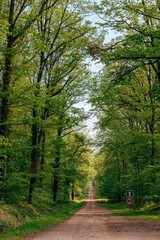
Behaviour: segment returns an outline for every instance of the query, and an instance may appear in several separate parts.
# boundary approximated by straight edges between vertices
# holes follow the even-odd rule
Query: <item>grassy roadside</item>
[[[133,219],[141,219],[152,220],[159,221],[160,223],[160,206],[155,206],[153,203],[147,204],[142,207],[137,208],[131,207],[129,207],[123,203],[112,204],[110,203],[106,200],[100,200],[99,203],[102,206],[108,209],[112,210],[113,214],[121,216],[124,216],[129,217]]]
[[[79,202],[73,202],[65,204],[57,205],[54,209],[49,211],[50,212],[41,214],[37,214],[33,216],[28,217],[28,219],[22,224],[20,226],[10,230],[6,232],[0,232],[0,239],[7,240],[22,240],[24,239],[24,235],[41,231],[45,229],[61,222],[65,221],[74,213],[83,206],[85,202],[83,201]]]

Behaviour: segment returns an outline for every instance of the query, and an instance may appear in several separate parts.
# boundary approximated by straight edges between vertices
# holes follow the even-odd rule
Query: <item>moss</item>
[[[18,209],[17,209],[13,206],[8,205],[4,204],[2,205],[1,203],[0,208],[0,231],[5,231],[12,228],[19,226],[21,223],[21,221],[17,218],[18,214]]]

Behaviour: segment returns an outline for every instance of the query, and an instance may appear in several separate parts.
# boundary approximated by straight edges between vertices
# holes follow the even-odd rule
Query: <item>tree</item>
[[[101,61],[105,64],[105,69],[102,76],[99,76],[97,86],[99,86],[97,90],[98,94],[97,98],[92,96],[92,103],[98,111],[98,116],[100,120],[101,131],[107,131],[107,137],[102,136],[102,142],[103,150],[111,161],[108,160],[111,167],[117,174],[117,179],[123,179],[122,176],[125,177],[126,186],[132,186],[136,190],[138,201],[141,202],[144,196],[151,195],[157,190],[154,189],[154,182],[157,182],[157,174],[159,163],[158,159],[159,151],[157,137],[159,134],[158,122],[159,111],[157,107],[159,104],[159,100],[158,96],[159,92],[159,38],[158,34],[159,18],[159,3],[156,1],[133,1],[130,3],[123,1],[111,1],[103,2],[98,6],[96,6],[97,10],[101,15],[104,21],[101,25],[107,29],[111,29],[117,32],[118,36],[102,46],[97,46],[96,57],[100,57]],[[110,140],[112,145],[118,146],[118,153],[112,154],[110,149],[106,144],[110,145]],[[152,185],[152,190],[148,187],[148,194],[143,190],[146,185]],[[150,180],[146,183],[145,173],[150,175]],[[115,168],[117,162],[118,172]],[[150,171],[145,171],[148,167]],[[130,175],[130,181],[127,180]],[[106,138],[107,144],[104,142]]]
[[[65,186],[65,197],[69,197],[69,199],[74,200],[76,196],[77,197],[83,196],[86,192],[86,186],[89,181],[89,175],[91,156],[92,156],[91,151],[88,145],[89,140],[81,133],[75,131],[75,132],[71,133],[65,137],[65,139],[66,147],[64,152],[64,157],[62,160],[61,172],[62,176],[64,176],[63,182],[63,186]]]
[[[0,114],[0,133],[2,141],[2,148],[6,148],[6,143],[8,140],[10,128],[9,130],[9,108],[11,103],[10,94],[14,82],[16,77],[13,75],[17,72],[15,70],[16,68],[15,61],[14,61],[18,52],[18,48],[23,45],[26,34],[27,35],[28,31],[37,19],[37,18],[41,16],[44,11],[46,11],[48,0],[45,0],[41,2],[29,2],[25,0],[21,1],[12,0],[7,3],[3,1],[1,4],[1,9],[5,10],[1,13],[1,17],[5,17],[6,21],[2,32],[3,40],[2,54],[3,58],[2,79],[1,95]],[[2,153],[1,159],[0,174],[2,183],[6,179],[9,168],[9,156],[6,151],[5,155]],[[49,8],[55,5],[59,1],[55,0],[50,4]],[[29,9],[29,11],[25,10]]]
[[[137,197],[137,201],[140,203],[145,195],[152,194],[152,191],[147,193],[144,190],[147,183],[144,173],[146,172],[146,168],[154,165],[158,170],[158,164],[156,160],[158,155],[158,143],[152,130],[153,123],[154,125],[154,134],[158,134],[158,127],[156,123],[157,121],[159,112],[156,106],[158,106],[158,102],[153,95],[151,97],[151,86],[153,86],[155,81],[154,74],[148,71],[148,68],[137,69],[136,71],[127,75],[123,75],[123,71],[120,72],[121,67],[118,65],[117,73],[113,74],[112,65],[103,71],[103,75],[99,76],[98,80],[93,87],[92,92],[97,92],[97,96],[91,94],[91,101],[97,112],[97,116],[99,119],[100,135],[98,137],[99,144],[101,152],[105,154],[104,161],[106,171],[98,178],[101,183],[102,193],[104,192],[104,188],[106,187],[108,196],[113,199],[118,201],[122,200],[127,187],[134,189]],[[153,190],[155,181],[157,181],[158,173],[154,170],[150,172],[150,184]],[[154,123],[152,118],[153,114],[153,105],[154,107]],[[113,172],[115,173],[115,179],[112,178]],[[148,81],[148,76],[149,72],[151,77]],[[117,83],[113,85],[113,81],[117,80]],[[104,178],[109,179],[104,182]],[[108,184],[110,180],[110,186]]]
[[[49,104],[51,98],[53,98],[60,93],[77,78],[81,68],[77,65],[80,65],[84,58],[84,52],[85,48],[80,41],[84,41],[85,38],[87,42],[88,35],[93,29],[87,23],[83,25],[83,20],[81,16],[78,16],[74,9],[70,12],[70,3],[71,2],[67,1],[60,4],[61,8],[53,9],[54,10],[49,9],[41,19],[38,23],[37,29],[42,37],[42,46],[44,47],[42,51],[40,51],[39,60],[38,75],[33,80],[36,89],[34,94],[35,100],[33,107],[33,111],[32,115],[35,120],[32,126],[32,145],[31,162],[30,173],[34,175],[30,177],[30,183],[28,203],[32,203],[32,196],[36,179],[36,176],[38,169],[40,154],[40,147],[42,140],[42,136],[44,140],[45,133],[43,129],[37,124],[36,119],[40,117],[42,122],[46,121],[50,114]],[[37,105],[36,100],[40,98],[42,89],[47,89],[45,94],[46,98],[45,105],[41,114],[41,105]],[[77,44],[79,45],[79,49],[77,48]],[[54,15],[54,14],[56,14],[56,20]],[[50,27],[54,25],[54,28]],[[57,15],[59,17],[57,20]]]
[[[1,14],[3,26],[1,33],[2,52],[0,56],[0,61],[2,64],[0,71],[2,81],[0,85],[1,93],[1,127],[1,167],[3,178],[3,197],[7,202],[20,198],[27,199],[26,191],[29,181],[28,202],[32,202],[34,189],[43,188],[46,183],[48,184],[51,173],[51,168],[50,163],[54,164],[53,151],[58,145],[59,140],[55,141],[59,126],[57,123],[61,115],[63,118],[63,135],[67,134],[80,124],[84,117],[83,111],[77,110],[73,105],[77,100],[76,96],[86,91],[84,87],[89,76],[86,63],[84,62],[87,55],[87,47],[92,40],[96,38],[95,33],[95,29],[89,21],[84,21],[83,11],[88,2],[80,1],[78,2],[70,0],[62,1],[58,0],[54,1],[49,0],[39,1],[20,1],[12,0],[7,3],[5,1],[1,2]],[[67,94],[72,98],[64,108],[62,98],[66,99]],[[21,185],[20,191],[16,190],[16,185],[20,186],[20,182],[25,183]],[[10,62],[7,66],[5,61]],[[45,174],[47,170],[50,175]]]

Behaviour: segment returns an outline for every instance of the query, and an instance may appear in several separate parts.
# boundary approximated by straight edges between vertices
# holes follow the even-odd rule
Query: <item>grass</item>
[[[107,208],[108,209],[112,210],[113,214],[121,216],[124,216],[129,217],[133,219],[142,219],[153,220],[160,221],[160,211],[158,210],[154,210],[155,206],[153,208],[153,204],[151,202],[150,204],[148,203],[146,204],[142,207],[137,208],[133,207],[129,207],[123,203],[112,204],[105,200],[101,200],[100,199],[99,204]]]
[[[28,219],[25,223],[16,228],[9,230],[10,231],[0,233],[0,239],[7,240],[18,240],[23,239],[23,236],[30,233],[35,233],[41,231],[50,227],[61,222],[63,222],[67,220],[70,216],[84,205],[84,201],[80,201],[82,202],[74,202],[63,204],[57,205],[54,209],[52,213],[40,215],[37,215],[33,217]]]

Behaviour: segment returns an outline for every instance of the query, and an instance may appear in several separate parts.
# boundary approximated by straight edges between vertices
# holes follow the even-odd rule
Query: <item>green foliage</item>
[[[84,98],[86,93],[86,83],[90,75],[87,65],[84,60],[88,54],[87,46],[97,38],[96,30],[89,21],[85,21],[83,14],[84,6],[88,6],[90,2],[82,1],[34,1],[28,2],[15,0],[13,5],[9,2],[1,1],[0,5],[1,47],[0,61],[1,65],[0,72],[0,113],[0,158],[1,162],[0,169],[0,181],[2,187],[0,190],[0,196],[6,203],[11,204],[29,201],[34,201],[34,196],[36,199],[38,189],[45,189],[50,195],[51,187],[51,179],[57,171],[59,180],[58,202],[69,201],[73,183],[75,190],[75,197],[82,197],[88,181],[88,172],[89,163],[86,152],[88,143],[83,135],[78,133],[79,129],[83,127],[83,121],[88,117],[84,110],[77,107],[76,104]],[[75,143],[68,141],[72,134],[77,135]],[[59,155],[59,167],[55,166],[57,155]],[[61,132],[58,137],[58,131]]]
[[[90,85],[90,101],[97,113],[98,123],[98,131],[96,143],[99,148],[99,155],[102,156],[101,162],[96,164],[97,175],[95,179],[98,193],[102,196],[107,196],[114,202],[125,201],[125,193],[127,189],[133,189],[135,201],[137,205],[149,200],[159,203],[159,168],[160,164],[159,157],[159,117],[160,113],[159,108],[160,104],[158,96],[160,77],[157,73],[160,71],[158,58],[159,54],[159,39],[157,37],[159,26],[159,6],[157,1],[132,1],[129,5],[125,0],[116,1],[102,1],[100,5],[96,7],[96,11],[103,15],[104,22],[100,25],[104,27],[106,31],[111,29],[117,31],[117,36],[109,42],[105,43],[99,51],[99,57],[106,66],[95,79],[94,83]]]
[[[0,238],[1,236],[4,240],[11,239],[21,239],[22,236],[29,233],[33,233],[44,230],[45,229],[58,223],[65,221],[76,211],[84,205],[84,202],[73,202],[69,204],[62,204],[57,206],[53,208],[53,205],[49,205],[48,202],[45,205],[40,203],[36,206],[26,205],[22,205],[18,208],[15,206],[10,207],[6,206],[2,206],[3,215],[5,216],[5,220],[1,220],[1,231],[3,230],[4,231],[10,228],[15,228],[5,233],[0,233]],[[12,227],[11,225],[12,222]],[[19,227],[17,226],[20,225]]]
[[[156,210],[158,210],[159,209],[159,205],[157,205],[154,203],[153,202],[147,203],[142,207],[137,208],[131,207],[129,207],[121,203],[116,204],[112,204],[108,202],[104,201],[101,201],[100,204],[108,209],[112,210],[113,213],[117,215],[123,216],[127,216],[131,218],[140,219],[148,219],[153,220],[160,221],[160,212]]]

